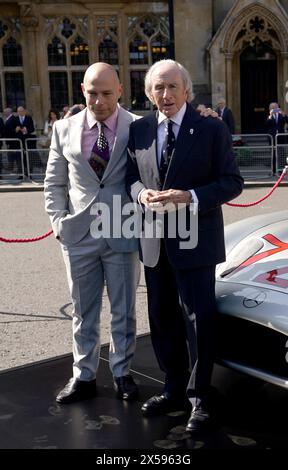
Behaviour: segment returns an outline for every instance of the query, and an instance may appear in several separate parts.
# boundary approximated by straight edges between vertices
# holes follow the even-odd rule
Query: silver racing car
[[[218,327],[217,356],[220,363],[237,370],[288,389],[288,210],[249,218],[227,226],[225,232],[227,259],[225,263],[218,265],[216,273],[216,291],[219,316]]]

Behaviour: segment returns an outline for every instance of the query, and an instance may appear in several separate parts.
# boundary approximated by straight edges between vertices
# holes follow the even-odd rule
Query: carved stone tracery
[[[287,49],[288,45],[288,34],[282,22],[271,12],[259,5],[254,5],[245,9],[238,15],[232,19],[227,31],[222,40],[221,49],[224,53],[234,53],[248,46],[254,46],[256,38],[265,43],[275,50],[282,51]]]
[[[34,5],[30,3],[20,3],[20,16],[21,24],[28,30],[36,30],[39,24],[39,20],[35,13]]]

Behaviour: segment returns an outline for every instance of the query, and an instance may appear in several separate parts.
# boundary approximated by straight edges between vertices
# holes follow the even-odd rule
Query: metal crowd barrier
[[[46,170],[49,153],[50,147],[50,143],[47,137],[43,136],[38,138],[29,138],[25,140],[25,150],[27,162],[28,176],[30,179],[44,178]]]
[[[288,154],[288,134],[276,134],[275,146],[273,142],[273,137],[269,134],[236,134],[232,136],[233,145],[233,149],[236,156],[240,171],[244,179],[263,177],[268,177],[273,175],[273,157],[276,161],[276,171],[284,168]],[[1,180],[12,181],[16,179],[24,180],[25,175],[30,179],[44,179],[49,153],[49,140],[44,136],[33,138],[26,139],[24,149],[20,139],[0,139],[0,176]]]
[[[20,139],[0,138],[0,178],[1,182],[12,182],[16,180],[24,180],[26,178],[33,180],[39,179],[40,181],[44,179],[49,153],[49,147],[50,141],[44,136],[37,138],[27,138],[23,148],[23,143]]]
[[[1,180],[9,182],[15,180],[23,180],[25,175],[24,164],[24,150],[20,139],[4,138],[6,139],[0,139],[0,176]]]
[[[282,170],[284,170],[283,169],[287,163],[288,151],[288,133],[280,133],[275,135],[275,142],[276,164],[276,171],[278,172]]]
[[[244,178],[268,177],[273,175],[273,152],[274,148],[273,143],[273,137],[269,134],[238,134],[232,136],[233,148],[239,167],[241,173]]]

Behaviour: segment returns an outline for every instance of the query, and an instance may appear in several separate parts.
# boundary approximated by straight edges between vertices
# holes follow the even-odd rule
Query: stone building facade
[[[260,1],[242,0],[170,0],[164,1],[104,0],[53,1],[48,0],[24,1],[6,0],[0,3],[0,110],[8,106],[15,108],[23,104],[32,114],[38,128],[42,127],[50,108],[61,110],[63,106],[83,102],[80,87],[84,72],[89,64],[99,60],[111,63],[116,69],[124,86],[122,101],[126,106],[142,114],[150,110],[150,105],[143,92],[143,78],[148,67],[157,60],[173,56],[190,71],[194,84],[195,102],[216,106],[218,99],[223,96],[235,114],[237,132],[261,132],[270,101],[278,101],[284,108],[285,85],[288,79],[288,0],[264,0]]]

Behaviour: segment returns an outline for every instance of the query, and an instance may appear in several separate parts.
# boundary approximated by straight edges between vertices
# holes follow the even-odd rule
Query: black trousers
[[[178,269],[170,265],[163,242],[162,241],[160,257],[157,265],[153,268],[145,267],[145,274],[148,298],[148,309],[152,343],[160,368],[165,374],[165,391],[176,397],[184,397],[186,391],[193,404],[199,404],[207,399],[209,391],[214,360],[215,326],[216,313],[215,290],[215,266],[211,266],[194,269]],[[190,375],[189,364],[189,355],[192,373]]]

